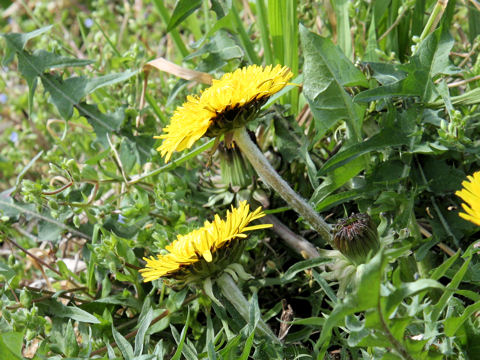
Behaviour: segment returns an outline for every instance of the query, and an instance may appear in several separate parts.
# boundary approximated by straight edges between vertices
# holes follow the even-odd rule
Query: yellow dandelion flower
[[[156,258],[143,258],[147,262],[146,268],[139,270],[145,282],[151,281],[163,277],[168,277],[189,282],[204,278],[219,273],[228,265],[236,261],[243,250],[245,242],[234,240],[248,237],[244,232],[271,227],[271,224],[265,224],[248,226],[249,223],[266,215],[260,207],[251,213],[248,203],[244,200],[237,208],[233,208],[227,212],[226,220],[222,220],[217,214],[212,222],[206,221],[204,226],[185,235],[178,235],[176,240],[164,248],[169,252],[164,255],[160,255]]]
[[[475,224],[480,226],[480,171],[476,171],[472,176],[467,176],[468,181],[466,180],[462,182],[463,189],[456,192],[455,194],[461,198],[466,203],[462,203],[462,207],[466,213],[458,213],[461,217]]]
[[[244,125],[256,116],[269,97],[284,88],[293,75],[289,69],[280,65],[263,67],[255,65],[251,65],[223,75],[220,80],[213,80],[212,85],[206,89],[198,96],[188,96],[186,102],[175,110],[169,124],[163,130],[163,134],[154,138],[164,139],[162,145],[157,149],[165,158],[165,162],[169,161],[173,152],[190,148],[201,136],[216,137]]]

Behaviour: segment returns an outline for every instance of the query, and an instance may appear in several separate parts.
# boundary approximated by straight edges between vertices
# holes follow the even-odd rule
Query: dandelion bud
[[[223,182],[233,188],[245,188],[252,183],[253,172],[249,163],[245,162],[239,149],[234,147],[228,148],[223,144],[221,143],[218,148],[219,152],[221,173]]]
[[[333,230],[334,242],[335,246],[341,253],[355,264],[358,265],[366,262],[369,254],[373,255],[379,250],[380,244],[376,227],[371,217],[367,214],[354,214],[349,217],[339,220]]]

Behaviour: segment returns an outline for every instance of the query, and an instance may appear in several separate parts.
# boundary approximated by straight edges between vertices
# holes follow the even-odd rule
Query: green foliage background
[[[390,0],[354,1],[267,0],[91,1],[66,1],[0,2],[3,68],[0,74],[0,314],[0,359],[36,358],[215,359],[475,359],[479,358],[480,264],[475,244],[478,227],[459,218],[460,200],[454,194],[466,177],[479,169],[480,37],[480,8],[477,1]],[[257,143],[280,174],[331,223],[353,212],[369,212],[376,224],[385,249],[353,272],[355,286],[338,292],[343,277],[333,269],[342,262],[322,251],[322,257],[306,260],[283,243],[282,234],[263,230],[250,235],[241,263],[254,279],[238,284],[250,298],[250,322],[246,322],[224,298],[221,309],[199,290],[171,289],[160,280],[143,284],[137,270],[145,264],[141,257],[159,253],[178,234],[184,234],[243,199],[266,208],[293,231],[322,249],[331,248],[242,162],[227,168],[219,151],[208,168],[212,139],[201,140],[192,151],[174,155],[174,161],[166,165],[155,149],[160,143],[155,139],[175,109],[190,94],[199,92],[204,86],[151,68],[142,107],[143,65],[157,57],[216,76],[249,64],[280,64],[289,66],[302,86],[288,86],[266,106],[267,113],[248,127],[256,133]],[[295,313],[280,346],[255,335],[255,321],[260,315],[278,333],[283,299]]]

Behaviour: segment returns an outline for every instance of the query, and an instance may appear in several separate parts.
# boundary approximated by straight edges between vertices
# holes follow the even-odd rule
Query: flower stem
[[[273,224],[272,230],[277,233],[280,238],[283,239],[286,244],[294,250],[305,259],[310,259],[315,258],[320,256],[319,253],[313,244],[297,234],[293,232],[276,217],[273,215],[269,214],[264,217],[258,220],[262,223],[269,224]]]
[[[252,141],[247,133],[245,128],[240,128],[235,130],[233,139],[250,162],[262,179],[270,186],[299,214],[308,221],[313,228],[317,231],[324,240],[331,243],[331,236],[330,227],[316,211],[299,195],[291,188],[287,182],[280,177],[267,160],[264,155]]]
[[[216,281],[217,284],[220,288],[224,297],[230,302],[244,319],[249,323],[249,307],[250,305],[235,282],[230,275],[224,272]],[[268,337],[272,341],[277,343],[280,341],[277,337],[266,323],[261,319],[259,319],[256,329],[263,335]]]
[[[420,36],[420,40],[424,40],[427,36],[429,34],[434,31],[444,12],[448,4],[448,0],[437,0],[437,2],[423,30],[421,35]]]

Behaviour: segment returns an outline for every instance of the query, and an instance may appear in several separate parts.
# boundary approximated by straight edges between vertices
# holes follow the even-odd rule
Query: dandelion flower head
[[[232,130],[243,126],[257,116],[260,109],[270,97],[285,87],[293,75],[288,67],[279,65],[262,67],[254,64],[223,75],[219,80],[213,80],[211,86],[203,91],[199,96],[188,96],[187,101],[176,109],[168,125],[163,130],[163,134],[155,138],[163,139],[163,143],[157,148],[165,158],[165,162],[169,161],[173,152],[190,148],[201,136],[216,137]]]
[[[480,171],[476,171],[473,175],[467,177],[468,181],[466,180],[462,182],[463,189],[459,190],[455,194],[461,198],[465,203],[462,203],[462,207],[465,212],[459,213],[460,217],[473,223],[480,226]]]
[[[237,209],[232,207],[227,213],[226,220],[222,220],[217,214],[212,222],[206,221],[204,226],[185,235],[178,235],[176,240],[164,248],[169,252],[164,255],[160,255],[156,258],[143,258],[147,263],[145,268],[139,271],[146,282],[164,277],[182,280],[186,283],[210,276],[220,272],[228,265],[236,261],[243,251],[245,242],[239,240],[248,237],[244,232],[271,227],[271,224],[263,224],[248,226],[251,222],[266,215],[259,206],[255,211],[251,211],[246,201],[242,201]]]

